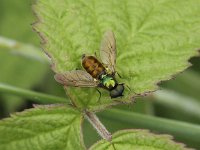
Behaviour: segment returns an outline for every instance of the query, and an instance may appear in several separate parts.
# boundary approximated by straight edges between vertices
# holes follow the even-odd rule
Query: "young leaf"
[[[91,150],[112,150],[125,149],[130,150],[128,149],[143,150],[147,149],[150,150],[189,150],[189,149],[184,147],[182,144],[172,141],[172,137],[168,135],[157,135],[147,132],[149,131],[143,130],[130,130],[132,129],[128,130],[119,131],[113,135],[112,143],[105,140],[102,140],[93,145],[90,149]]]
[[[123,99],[117,99],[122,102],[127,98],[134,96],[134,93],[143,94],[157,90],[157,83],[163,80],[170,79],[172,75],[179,73],[189,66],[188,59],[198,54],[197,50],[200,48],[200,0],[194,0],[187,1],[179,0],[150,0],[146,1],[136,0],[117,0],[103,0],[99,1],[93,0],[86,1],[82,0],[55,0],[57,1],[48,0],[44,1],[38,0],[34,8],[39,20],[34,27],[40,34],[43,40],[45,52],[51,57],[53,64],[53,70],[57,73],[78,69],[82,69],[80,61],[82,54],[92,55],[96,52],[99,54],[100,42],[105,31],[112,30],[115,34],[117,46],[117,58],[116,71],[120,74],[122,78],[117,77],[118,83],[125,83],[126,86]],[[68,88],[67,92],[74,94],[73,103],[80,107],[85,108],[94,109],[108,105],[114,104],[117,102],[110,99],[108,91],[102,89],[101,102],[98,101],[99,93],[93,88]],[[131,91],[126,87],[130,87]]]
[[[14,115],[7,119],[0,121],[0,149],[3,150],[19,150],[17,149],[25,150],[29,149],[34,150],[45,150],[43,149],[53,150],[60,149],[58,150],[80,149],[84,149],[82,142],[81,127],[82,117],[80,113],[72,108],[64,105],[63,106],[59,105],[48,105],[44,106],[37,106],[36,108],[28,110],[22,113],[18,113]]]

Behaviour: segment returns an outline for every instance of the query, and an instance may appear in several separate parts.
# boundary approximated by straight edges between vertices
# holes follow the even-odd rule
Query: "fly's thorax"
[[[105,67],[105,69],[106,73],[111,75],[112,74],[114,73],[107,67]]]
[[[102,76],[101,74],[100,81],[103,85],[103,86],[109,90],[112,90],[114,87],[115,89],[115,87],[117,84],[116,80],[111,76],[107,75],[108,74],[103,74]]]
[[[102,73],[103,71],[104,73],[105,69],[104,67],[96,57],[92,56],[87,56],[83,55],[82,60],[82,65],[83,67],[93,78],[98,79],[99,77]]]

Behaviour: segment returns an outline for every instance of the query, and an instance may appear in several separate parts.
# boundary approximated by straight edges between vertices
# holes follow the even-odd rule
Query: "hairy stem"
[[[97,131],[100,136],[104,139],[108,141],[111,141],[112,137],[111,133],[106,129],[104,125],[103,125],[95,114],[96,113],[85,111],[85,116],[87,119]]]

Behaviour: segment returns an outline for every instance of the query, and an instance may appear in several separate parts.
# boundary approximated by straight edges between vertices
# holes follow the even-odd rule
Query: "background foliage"
[[[162,88],[168,89],[170,91],[165,95],[159,94],[144,98],[138,99],[134,105],[120,106],[114,108],[132,115],[132,112],[137,112],[143,114],[168,118],[196,124],[200,123],[200,116],[197,110],[200,110],[199,104],[200,96],[200,75],[200,63],[199,58],[194,58],[189,61],[194,65],[192,67],[183,73],[178,75],[174,80],[168,81],[161,84]],[[22,54],[14,52],[18,47],[11,48],[0,45],[0,66],[1,70],[0,77],[0,82],[5,83],[19,87],[59,96],[65,96],[64,90],[54,81],[52,72],[49,68],[48,64],[42,61],[36,61],[30,56],[25,56]],[[34,21],[33,15],[31,9],[31,2],[26,0],[17,1],[7,0],[0,0],[0,36],[15,40],[20,43],[25,43],[19,46],[25,46],[29,45],[39,47],[39,43],[38,36],[31,30],[30,22]],[[32,107],[33,100],[14,96],[0,92],[0,115],[2,118],[7,116],[11,112],[24,110],[26,108]],[[148,126],[145,127],[140,124],[129,123],[132,121],[128,118],[121,120],[113,112],[110,116],[108,112],[99,113],[100,118],[108,129],[112,132],[122,129],[129,128],[145,128],[150,129],[155,132],[166,133],[166,131],[158,131]],[[92,145],[99,137],[91,126],[86,122],[84,122],[84,138],[87,146]],[[194,140],[190,137],[182,137],[172,133],[176,140],[183,142],[192,147],[200,148],[199,142]],[[174,97],[174,103],[169,103],[172,98],[170,96]],[[36,48],[35,51],[40,50]],[[123,116],[119,117],[123,119]]]

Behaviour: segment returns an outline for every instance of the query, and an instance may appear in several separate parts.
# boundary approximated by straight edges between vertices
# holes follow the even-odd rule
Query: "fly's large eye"
[[[124,89],[124,85],[122,84],[118,84],[116,88],[117,90],[118,91],[122,93],[123,93]]]
[[[111,98],[116,98],[122,96],[123,90],[124,92],[124,88],[123,84],[119,84],[118,86],[117,84],[117,87],[111,91],[110,90],[110,94]]]
[[[111,91],[110,90],[110,94],[111,98],[115,98],[119,96],[119,94],[117,90],[115,89]]]

